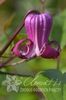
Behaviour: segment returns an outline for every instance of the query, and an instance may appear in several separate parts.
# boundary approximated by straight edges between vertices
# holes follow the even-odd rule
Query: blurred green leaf
[[[60,71],[52,69],[48,70],[47,70],[43,72],[40,73],[42,74],[37,74],[37,76],[35,78],[35,84],[40,90],[44,95],[47,100],[65,100],[65,97],[66,91],[64,87],[66,87],[66,73],[62,74]]]
[[[15,100],[38,100],[39,99],[38,96],[37,96],[33,93],[25,93],[27,92],[23,93],[16,98],[19,98]]]
[[[46,9],[52,13],[54,15],[60,11],[58,10],[62,11],[66,9],[66,1],[65,0],[61,1],[63,0],[46,0]]]
[[[55,14],[57,12],[58,8],[58,0],[47,0],[46,3],[46,9],[48,10],[53,14]]]
[[[65,39],[66,35],[66,10],[62,11],[64,12],[61,12],[54,17],[53,28],[51,36],[51,39],[53,39],[59,42],[61,46],[62,49],[66,44],[66,37]]]

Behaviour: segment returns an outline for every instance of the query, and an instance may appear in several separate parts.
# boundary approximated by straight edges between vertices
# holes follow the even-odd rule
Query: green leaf
[[[63,100],[66,100],[66,84],[64,84],[63,91],[64,89],[63,93],[64,95],[63,96]]]
[[[46,71],[39,73],[41,74],[37,74],[34,80],[34,84],[38,87],[43,94],[47,100],[65,100],[66,95],[65,97],[66,94],[66,73],[61,74],[63,73],[62,72],[55,69],[50,69],[48,70],[44,70]]]
[[[55,69],[49,69],[47,70],[43,73],[42,74],[50,79],[50,80],[59,81],[59,82],[62,81],[62,73],[59,71]]]

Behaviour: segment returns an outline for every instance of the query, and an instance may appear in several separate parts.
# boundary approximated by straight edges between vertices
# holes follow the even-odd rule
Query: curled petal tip
[[[16,44],[13,48],[12,51],[15,55],[21,58],[26,59],[33,57],[35,55],[33,47],[34,47],[33,42],[31,40],[27,39],[22,39],[24,40],[21,40],[18,42]]]

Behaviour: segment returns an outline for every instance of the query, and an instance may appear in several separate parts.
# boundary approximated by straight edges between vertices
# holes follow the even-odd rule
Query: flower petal
[[[53,58],[54,59],[58,57],[60,53],[60,48],[56,41],[51,41],[47,46],[46,44],[46,49],[44,51],[42,55],[42,57],[47,58]],[[51,43],[52,45],[53,43],[57,45],[57,47],[55,48],[51,47]]]
[[[48,42],[48,39],[52,25],[52,18],[49,13],[45,13],[41,14],[40,13],[36,13],[32,12],[34,13],[28,14],[28,15],[25,19],[25,23],[26,33],[28,34],[28,38],[32,40],[35,45],[35,51],[37,56],[39,56],[42,48],[44,44],[44,43]]]
[[[23,39],[18,42],[16,44],[12,50],[15,55],[19,57],[24,59],[31,58],[35,56],[34,47],[34,45],[32,41],[28,39]]]

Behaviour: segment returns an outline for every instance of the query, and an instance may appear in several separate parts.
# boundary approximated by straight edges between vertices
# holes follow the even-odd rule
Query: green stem
[[[44,6],[45,0],[40,0],[41,6],[41,12],[44,12]]]
[[[0,63],[0,69],[7,66],[5,65],[12,61],[15,57],[16,56],[14,56],[9,58],[4,62]]]
[[[57,59],[57,70],[61,69],[60,68],[60,55]]]
[[[61,82],[61,90],[62,96],[62,100],[64,100],[63,94],[64,96],[63,89],[63,82]]]

